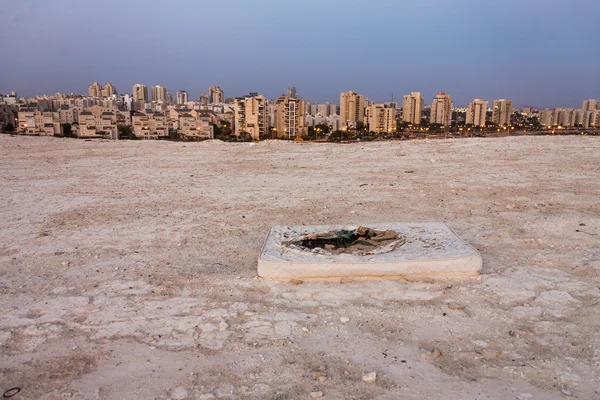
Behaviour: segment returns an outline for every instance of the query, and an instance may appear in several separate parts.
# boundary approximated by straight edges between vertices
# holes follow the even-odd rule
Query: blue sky
[[[196,0],[161,1],[149,0],[22,0],[3,2],[0,17],[0,93],[16,90],[23,95],[66,93],[85,93],[90,83],[111,81],[119,92],[131,92],[131,84],[164,85],[170,91],[187,90],[194,100],[212,84],[221,85],[227,97],[257,91],[269,97],[276,97],[293,84],[301,97],[314,102],[339,102],[339,91],[356,90],[377,102],[390,101],[393,92],[396,99],[411,91],[421,91],[428,102],[440,90],[453,95],[455,105],[465,104],[474,98],[511,98],[516,106],[580,106],[583,99],[600,97],[600,0],[510,0],[496,1],[474,0],[337,0],[305,0],[301,1],[247,0],[210,1]]]

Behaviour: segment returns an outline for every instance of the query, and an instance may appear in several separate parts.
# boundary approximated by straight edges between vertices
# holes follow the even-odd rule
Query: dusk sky
[[[0,51],[3,57],[0,69],[0,94],[15,90],[22,96],[61,93],[85,94],[92,82],[113,82],[119,93],[130,92],[132,84],[163,85],[171,92],[186,89],[194,100],[212,84],[221,86],[227,98],[255,91],[271,98],[283,93],[289,85],[295,85],[300,97],[313,102],[339,102],[340,91],[354,90],[377,102],[390,101],[393,92],[396,100],[412,91],[421,91],[427,103],[440,90],[453,95],[455,106],[465,105],[475,97],[485,99],[510,98],[515,106],[554,107],[581,107],[581,100],[600,97],[600,0],[511,0],[495,1],[469,0],[338,0],[305,0],[299,1],[245,0],[211,1],[189,0],[167,1],[143,0],[21,0],[3,2],[0,15]]]

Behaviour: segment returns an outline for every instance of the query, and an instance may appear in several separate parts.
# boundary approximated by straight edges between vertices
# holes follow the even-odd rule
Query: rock
[[[197,398],[200,400],[214,400],[216,397],[211,393],[204,393]]]
[[[442,353],[441,352],[438,348],[434,348],[433,352],[432,353],[433,356],[437,358],[441,357]]]
[[[65,261],[61,262],[61,264],[64,268],[65,267],[69,266],[69,262],[68,261]]]
[[[305,327],[302,327],[301,330],[306,333],[310,332],[309,331],[309,329]]]
[[[170,395],[173,400],[184,400],[188,398],[188,392],[185,388],[181,387],[176,387],[171,391],[171,395]]]
[[[217,398],[230,399],[234,399],[236,398],[235,393],[235,388],[231,385],[223,385],[214,390],[214,394],[215,394]]]
[[[533,395],[529,393],[522,393],[518,395],[517,394],[516,399],[519,400],[528,400],[533,398]]]
[[[371,373],[364,374],[362,378],[363,381],[371,383],[376,381],[377,377],[377,376],[376,372],[369,372]]]
[[[340,317],[340,321],[343,323],[346,323],[350,321],[351,320],[347,317]]]
[[[315,391],[317,392],[311,392],[310,394],[311,398],[322,398],[324,396],[323,392],[319,391]]]
[[[473,343],[478,346],[483,348],[487,348],[488,346],[488,344],[483,340],[474,340]]]
[[[562,391],[560,392],[568,396],[570,396],[573,394],[567,389],[563,389],[559,390]]]

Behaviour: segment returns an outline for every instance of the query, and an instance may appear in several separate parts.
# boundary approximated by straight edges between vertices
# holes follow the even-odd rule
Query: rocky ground
[[[600,140],[588,137],[533,137],[385,142],[346,145],[270,142],[254,144],[99,141],[0,135],[0,392],[19,386],[15,399],[362,399],[600,399]],[[266,233],[272,225],[363,224],[391,221],[443,221],[481,252],[485,263],[482,277],[465,281],[391,280],[308,282],[269,282],[256,278],[256,261]]]

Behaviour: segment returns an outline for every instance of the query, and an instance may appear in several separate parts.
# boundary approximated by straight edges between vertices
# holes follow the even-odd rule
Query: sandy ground
[[[97,141],[0,135],[0,392],[20,386],[21,390],[13,399],[311,399],[311,392],[322,392],[324,399],[600,399],[600,140],[587,137],[534,137],[388,142],[345,145],[268,142],[253,144]],[[443,221],[482,253],[485,267],[481,278],[464,281],[428,281],[382,280],[345,282],[268,282],[256,278],[256,261],[267,230],[273,225],[362,224],[393,221]],[[377,372],[376,382],[363,382],[363,373]]]

